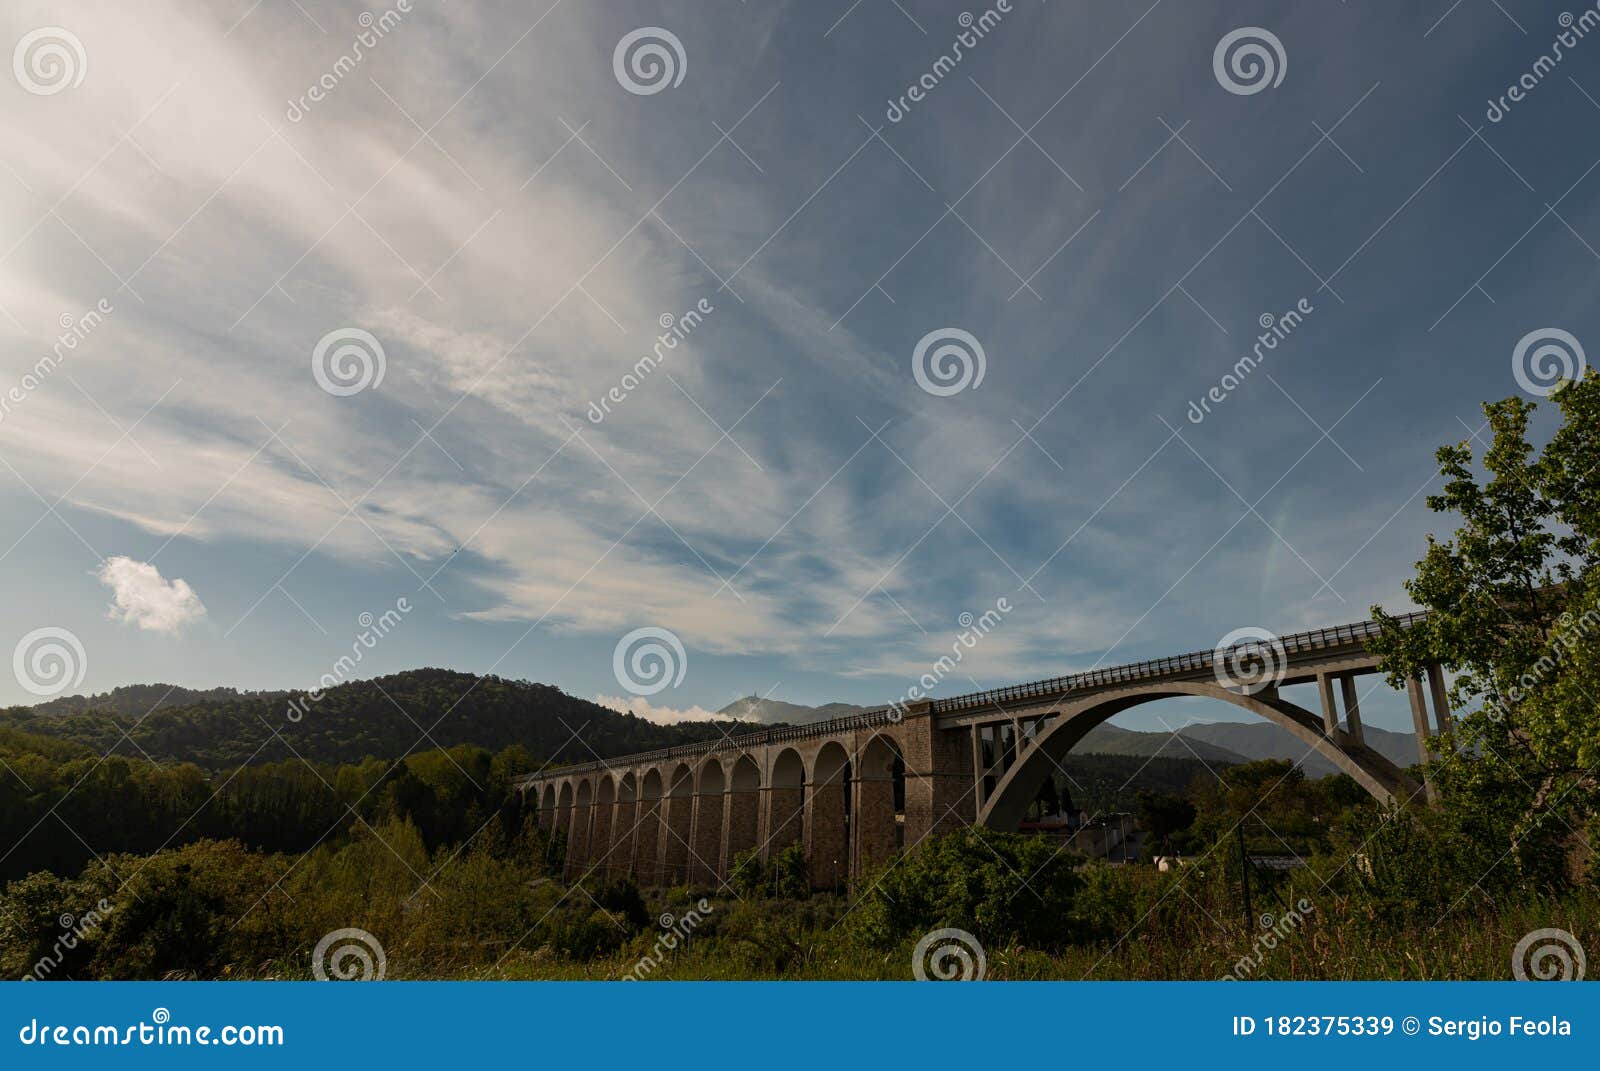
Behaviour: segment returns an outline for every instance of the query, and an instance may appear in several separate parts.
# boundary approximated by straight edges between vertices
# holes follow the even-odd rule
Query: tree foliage
[[[1561,862],[1595,816],[1600,794],[1595,775],[1600,756],[1600,574],[1600,375],[1592,370],[1552,396],[1563,421],[1541,450],[1528,439],[1534,405],[1516,397],[1484,406],[1490,437],[1477,469],[1472,440],[1444,446],[1437,453],[1444,491],[1428,498],[1429,509],[1458,518],[1459,527],[1446,541],[1432,536],[1407,590],[1429,617],[1410,628],[1374,606],[1384,632],[1373,646],[1395,686],[1437,663],[1452,675],[1451,704],[1464,712],[1433,770],[1447,809],[1459,813],[1459,825],[1493,826],[1479,831],[1504,847],[1510,864],[1526,884],[1545,885],[1562,880]]]

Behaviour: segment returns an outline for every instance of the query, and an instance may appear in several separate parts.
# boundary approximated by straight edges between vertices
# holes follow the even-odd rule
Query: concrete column
[[[1437,799],[1437,792],[1427,772],[1432,760],[1429,744],[1429,728],[1427,707],[1422,682],[1419,678],[1412,677],[1407,680],[1407,689],[1419,753],[1419,759],[1422,765],[1425,784],[1426,797],[1431,803]]]
[[[970,735],[972,751],[972,763],[974,783],[973,794],[977,810],[981,810],[985,801],[982,739],[980,727],[975,724],[970,729]]]
[[[1332,678],[1325,673],[1318,672],[1317,681],[1322,710],[1325,735],[1331,738],[1336,736],[1339,726],[1339,714],[1335,698]]]
[[[1439,665],[1434,664],[1427,667],[1428,682],[1433,701],[1434,715],[1439,732],[1446,733],[1453,731],[1453,723],[1444,673]]]
[[[1340,680],[1348,736],[1354,744],[1364,744],[1364,736],[1361,723],[1359,705],[1359,696],[1353,675],[1344,675]]]

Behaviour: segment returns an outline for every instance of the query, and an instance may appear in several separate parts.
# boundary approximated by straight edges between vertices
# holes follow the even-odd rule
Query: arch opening
[[[768,822],[769,832],[765,848],[767,856],[802,840],[804,825],[805,765],[794,748],[785,748],[774,760],[771,773],[771,787],[767,794]]]
[[[615,786],[613,778],[608,774],[600,778],[591,819],[590,852],[596,869],[603,873],[609,870],[611,863],[610,854],[612,846],[612,824],[615,799]]]
[[[759,767],[749,755],[741,755],[734,763],[726,798],[725,839],[722,855],[724,873],[731,873],[736,855],[758,846],[761,778]]]
[[[725,805],[726,780],[721,763],[715,758],[708,758],[701,768],[694,802],[695,806],[693,848],[690,871],[694,881],[704,884],[715,884],[719,879]]]
[[[838,741],[830,741],[819,750],[813,764],[807,808],[806,851],[812,886],[819,889],[840,888],[847,882],[850,857],[850,833],[852,764],[848,753]]]
[[[890,736],[880,734],[873,737],[862,750],[857,795],[853,814],[857,865],[856,872],[860,873],[892,856],[903,848],[905,829],[905,763],[898,743]]]
[[[661,842],[663,779],[659,770],[652,768],[643,777],[640,789],[634,858],[634,873],[640,884],[651,885],[658,883],[660,874],[658,858]]]
[[[662,802],[661,843],[660,847],[658,880],[664,883],[687,883],[689,879],[689,848],[691,844],[694,800],[694,781],[691,769],[686,763],[679,763],[666,783],[666,794]]]
[[[1382,804],[1411,796],[1418,789],[1409,776],[1388,759],[1362,744],[1325,735],[1319,718],[1307,710],[1276,695],[1245,695],[1203,682],[1189,681],[1141,685],[1136,688],[1090,696],[1058,709],[1037,735],[1036,746],[1029,748],[998,780],[979,811],[979,824],[1008,831],[1017,830],[1040,796],[1041,786],[1053,768],[1094,728],[1119,713],[1147,703],[1174,696],[1200,696],[1224,701],[1279,725],[1351,777]]]

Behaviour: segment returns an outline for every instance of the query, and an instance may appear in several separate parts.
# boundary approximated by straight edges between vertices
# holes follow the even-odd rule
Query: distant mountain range
[[[1315,753],[1306,756],[1306,748],[1295,736],[1269,721],[1196,723],[1172,733],[1130,730],[1106,723],[1090,731],[1073,753],[1201,760],[1209,764],[1237,764],[1264,759],[1296,761],[1311,779],[1336,773],[1332,763]],[[806,724],[864,712],[870,708],[840,702],[811,707],[748,695],[725,706],[718,713],[764,724]],[[1415,763],[1417,756],[1414,734],[1365,727],[1366,744],[1402,767]]]
[[[195,690],[160,684],[125,686],[100,695],[63,697],[35,706],[0,710],[0,730],[13,729],[85,746],[100,754],[113,752],[160,762],[191,762],[207,770],[231,771],[243,765],[302,758],[324,763],[357,763],[368,757],[394,761],[413,751],[470,744],[495,751],[520,744],[537,760],[576,762],[716,738],[739,729],[724,722],[689,722],[663,726],[568,695],[549,685],[438,669],[420,669],[332,686],[316,699],[304,692],[243,692],[229,688]]]
[[[0,725],[70,741],[104,753],[111,750],[167,761],[188,761],[211,770],[300,756],[325,762],[355,762],[369,756],[396,759],[412,748],[474,744],[494,750],[520,743],[538,758],[571,761],[622,754],[717,737],[740,729],[722,721],[659,725],[569,696],[550,686],[426,668],[337,686],[295,716],[290,701],[305,704],[304,692],[195,689],[163,684],[129,685],[96,695],[63,697],[31,707],[0,711]],[[1190,760],[1217,767],[1262,759],[1296,760],[1313,779],[1336,772],[1332,764],[1272,723],[1261,721],[1191,724],[1175,733],[1135,731],[1105,723],[1091,731],[1073,753]],[[751,727],[780,724],[803,725],[864,712],[869,708],[841,702],[812,707],[748,695],[717,712]],[[1402,767],[1417,761],[1413,735],[1368,727],[1367,744]]]

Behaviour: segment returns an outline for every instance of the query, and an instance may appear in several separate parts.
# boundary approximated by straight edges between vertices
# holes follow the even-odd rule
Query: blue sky
[[[531,679],[670,719],[754,692],[801,703],[895,698],[953,643],[963,614],[1014,607],[942,686],[944,694],[1210,646],[1243,625],[1282,631],[1364,619],[1374,601],[1396,608],[1426,532],[1446,529],[1424,509],[1435,446],[1480,428],[1479,402],[1524,390],[1512,372],[1519,339],[1549,328],[1598,339],[1600,40],[1581,40],[1496,122],[1485,113],[1562,33],[1560,3],[1130,4],[1016,0],[953,65],[936,65],[981,6],[917,2],[409,4],[352,63],[359,5],[221,3],[8,3],[0,21],[15,70],[0,86],[0,345],[9,400],[0,427],[0,649],[42,628],[67,629],[82,647],[80,692],[151,680],[248,687],[312,686],[356,640],[362,614],[413,607],[363,658],[361,676],[432,664]],[[630,698],[612,665],[618,640],[637,628],[669,629],[685,650],[681,684]],[[923,390],[913,370],[919,341],[955,328],[981,345],[983,379],[961,390]],[[1278,82],[1230,93],[1213,67],[1217,43],[1241,27],[1275,36]],[[383,378],[330,393],[312,372],[320,340],[366,331],[382,350]],[[1303,304],[1311,311],[1197,423],[1188,412],[1255,344],[1260,321]],[[596,423],[586,413],[655,347],[662,317],[712,309]],[[46,374],[24,378],[98,302],[110,308]],[[641,28],[669,69],[663,82],[616,50]],[[24,40],[60,45],[65,71],[26,66]],[[933,87],[891,121],[890,105],[927,74]],[[18,674],[5,674],[0,702],[34,701]]]

